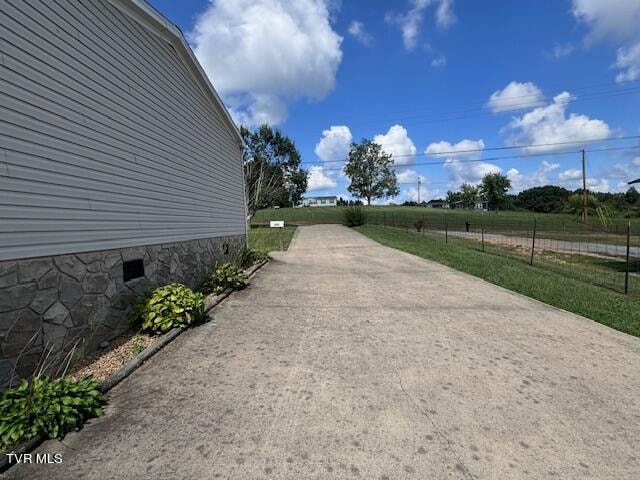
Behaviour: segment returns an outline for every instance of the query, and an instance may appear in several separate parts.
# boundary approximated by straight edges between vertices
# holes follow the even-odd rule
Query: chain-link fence
[[[365,207],[367,223],[393,229],[415,235],[428,236],[448,244],[467,247],[491,254],[509,257],[587,282],[640,296],[640,223],[617,218],[606,226],[597,218],[592,218],[589,225],[567,215],[543,214],[534,214],[530,212],[481,212],[473,210],[454,209],[450,210],[406,207]],[[270,220],[284,220],[288,224],[304,225],[326,223],[342,223],[344,219],[344,207],[322,208],[293,208],[258,211],[251,221],[255,225],[268,225]]]
[[[626,293],[633,292],[640,295],[640,234],[631,230],[631,224],[602,226],[589,225],[573,222],[546,221],[535,217],[518,220],[512,216],[502,216],[491,213],[479,214],[475,213],[466,217],[458,213],[454,215],[443,214],[437,217],[429,215],[398,216],[382,214],[368,215],[367,223],[402,230],[406,232],[438,239],[445,243],[474,249],[490,254],[506,256],[595,284]]]

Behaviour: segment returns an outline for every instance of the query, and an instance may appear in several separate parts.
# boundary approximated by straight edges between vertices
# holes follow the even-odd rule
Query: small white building
[[[337,206],[337,196],[320,196],[318,197],[306,197],[302,199],[301,207],[318,207]]]

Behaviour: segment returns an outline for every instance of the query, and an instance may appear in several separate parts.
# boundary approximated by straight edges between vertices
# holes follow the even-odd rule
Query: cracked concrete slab
[[[211,322],[186,332],[112,391],[106,417],[92,420],[82,431],[68,435],[63,442],[47,441],[36,453],[62,453],[62,465],[24,465],[8,470],[7,479],[103,479],[164,478],[293,479],[358,478],[371,479],[632,479],[640,472],[640,340],[581,317],[554,309],[445,267],[380,245],[342,226],[324,225],[299,228],[288,252],[280,253],[256,275],[250,288],[235,294],[213,310]]]

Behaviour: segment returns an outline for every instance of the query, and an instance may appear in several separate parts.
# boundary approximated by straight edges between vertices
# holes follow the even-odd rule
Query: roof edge
[[[239,130],[221,99],[196,57],[179,27],[174,24],[145,0],[108,0],[114,5],[127,14],[142,22],[157,34],[163,37],[175,47],[177,52],[182,59],[190,68],[202,85],[204,90],[210,95],[215,105],[221,114],[227,126],[236,139],[240,148],[245,149],[246,145]]]

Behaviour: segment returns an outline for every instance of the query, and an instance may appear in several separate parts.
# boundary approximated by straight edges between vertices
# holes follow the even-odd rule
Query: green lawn
[[[599,236],[602,228],[598,217],[591,217],[590,225],[584,225],[577,216],[562,214],[544,214],[525,211],[505,211],[500,213],[473,211],[461,209],[441,209],[418,207],[390,206],[365,206],[370,224],[403,226],[407,224],[409,228],[417,221],[421,221],[431,229],[445,229],[445,224],[452,229],[464,229],[467,221],[476,227],[483,224],[488,228],[498,230],[509,230],[515,232],[532,230],[534,218],[536,219],[538,231],[543,232],[547,231],[590,235],[594,232]],[[343,223],[343,207],[332,207],[286,208],[259,210],[252,219],[252,224],[268,224],[270,220],[283,220],[288,224]],[[609,230],[613,233],[624,234],[629,220],[622,218],[613,218]],[[632,233],[640,236],[640,218],[632,219]]]
[[[359,232],[385,245],[431,260],[484,279],[492,283],[552,305],[584,316],[616,329],[640,337],[640,295],[626,295],[604,288],[584,283],[578,280],[537,267],[531,267],[521,260],[482,252],[453,243],[446,245],[441,239],[423,236],[373,225],[366,225],[355,229]]]
[[[281,250],[281,239],[284,246],[284,250],[287,250],[294,234],[297,226],[287,226],[283,229],[277,228],[271,228],[263,226],[253,226],[249,232],[249,245],[251,249],[267,252]]]

